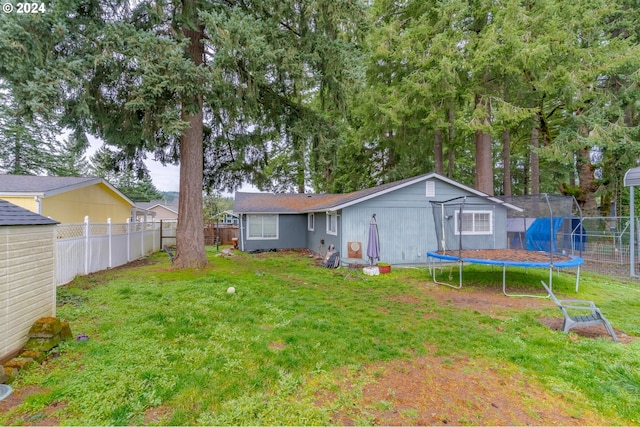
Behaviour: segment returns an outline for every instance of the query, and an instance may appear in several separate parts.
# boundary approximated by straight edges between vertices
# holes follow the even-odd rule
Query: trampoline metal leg
[[[436,270],[435,265],[432,269],[432,277],[435,284],[446,286],[456,289],[461,289],[462,287],[462,266],[463,262],[462,261],[458,261],[459,267],[459,282],[458,286],[443,282],[439,282],[436,278]]]
[[[503,293],[505,296],[512,297],[519,297],[540,298],[548,298],[550,294],[542,295],[520,294],[509,294],[506,290],[506,265],[503,265]],[[553,275],[552,270],[550,270],[550,275]],[[551,280],[550,278],[550,282],[551,284]]]

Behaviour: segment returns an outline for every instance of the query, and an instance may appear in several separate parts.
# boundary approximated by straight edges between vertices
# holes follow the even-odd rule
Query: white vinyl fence
[[[125,264],[161,249],[160,228],[160,222],[141,222],[113,223],[109,220],[105,223],[92,223],[85,216],[85,222],[78,224],[61,224],[57,226],[56,253],[56,285],[62,285],[68,283],[78,275],[84,275]]]

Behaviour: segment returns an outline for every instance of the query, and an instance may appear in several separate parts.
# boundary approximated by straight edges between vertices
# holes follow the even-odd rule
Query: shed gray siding
[[[369,224],[372,214],[376,213],[381,246],[380,261],[395,264],[418,264],[427,262],[426,252],[438,249],[431,201],[444,201],[471,194],[464,190],[434,178],[435,185],[435,197],[426,197],[426,180],[370,199],[343,209],[342,214],[341,241],[339,247],[342,253],[346,253],[347,242],[356,241],[362,242],[364,260],[366,260],[366,253]],[[494,236],[464,236],[470,244],[485,244],[489,239],[494,248],[505,248],[507,243],[506,232],[506,208],[496,205]]]
[[[242,215],[242,234],[244,242],[244,251],[279,249],[293,249],[306,248],[307,232],[307,218],[306,214],[278,214],[279,239],[251,240],[247,239],[247,215]]]

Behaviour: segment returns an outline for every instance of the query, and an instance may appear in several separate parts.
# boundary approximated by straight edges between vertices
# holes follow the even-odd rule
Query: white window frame
[[[330,235],[337,235],[338,233],[338,217],[337,213],[331,213],[327,212],[326,217],[326,233]],[[332,226],[331,228],[332,223],[335,227],[335,230],[331,230]]]
[[[463,231],[461,235],[493,235],[493,225],[494,219],[492,210],[466,210],[461,213],[466,214],[472,214],[472,231]],[[489,230],[476,230],[476,215],[483,215],[488,213],[489,217]],[[455,224],[455,235],[460,235],[459,224],[459,217],[460,211],[456,209],[454,218]]]
[[[247,214],[247,240],[279,240],[279,214]],[[270,236],[268,237],[264,237],[264,221],[265,217],[275,217],[275,223],[276,227],[275,230],[275,237]],[[262,231],[261,236],[251,236],[251,222],[256,220],[260,219],[261,223],[261,227]]]
[[[313,213],[308,213],[307,218],[307,230],[310,231],[314,231],[315,227],[315,214]]]

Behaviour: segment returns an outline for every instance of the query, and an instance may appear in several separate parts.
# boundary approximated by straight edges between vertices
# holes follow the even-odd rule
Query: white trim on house
[[[435,178],[458,188],[474,194],[481,197],[484,197],[493,202],[521,212],[523,209],[505,202],[499,199],[465,185],[436,173],[429,173],[429,174],[419,177],[385,189],[342,204],[341,205],[333,206],[329,209],[337,211],[353,205],[397,190],[424,181]]]
[[[330,235],[336,235],[337,237],[338,231],[338,216],[337,212],[327,212],[326,215],[326,233]]]
[[[247,220],[247,240],[279,240],[279,214],[246,214]],[[275,218],[275,235],[268,234],[265,238],[265,225],[264,221],[267,217],[271,217]],[[261,218],[260,231],[260,236],[252,236],[252,228],[251,221],[256,219]]]
[[[315,214],[313,213],[308,213],[307,216],[307,231],[314,231],[315,227]]]
[[[465,210],[462,212],[463,216],[463,226],[462,235],[493,235],[493,210]],[[460,211],[456,210],[454,220],[455,228],[454,235],[460,235],[459,224],[459,217]],[[471,218],[471,223],[467,222]],[[470,229],[464,226],[470,226]]]

